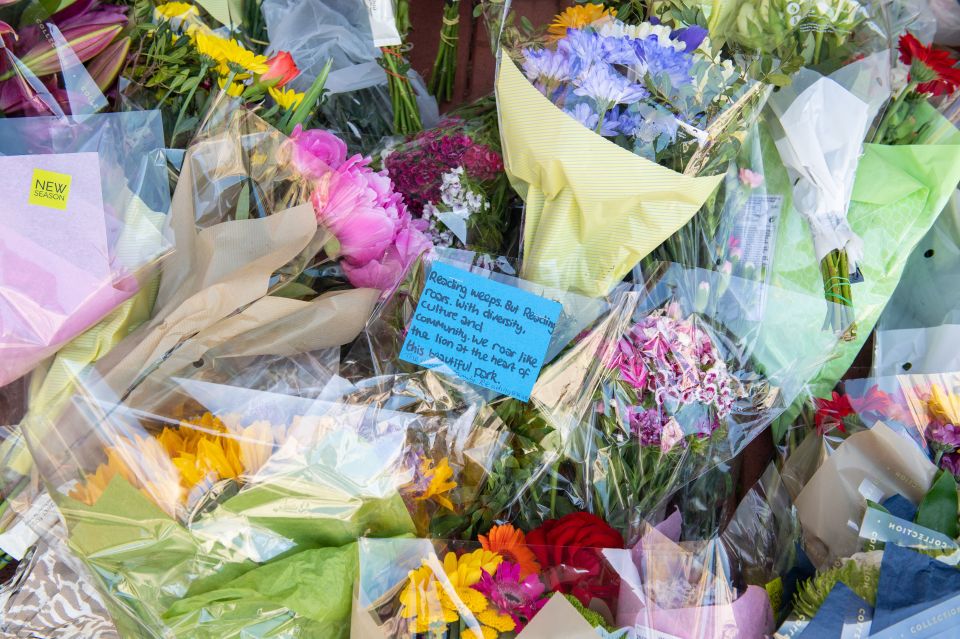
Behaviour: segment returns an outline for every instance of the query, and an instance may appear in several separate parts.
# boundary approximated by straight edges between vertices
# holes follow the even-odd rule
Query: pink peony
[[[343,264],[344,271],[352,284],[357,287],[377,288],[386,291],[391,290],[400,280],[409,266],[422,254],[432,248],[430,241],[412,220],[407,225],[398,232],[394,242],[387,250],[381,259],[370,261],[361,266],[354,266],[348,261]]]
[[[298,124],[290,135],[294,145],[294,161],[299,171],[310,178],[316,179],[321,177],[333,169],[337,169],[346,162],[347,152],[347,146],[339,137],[327,131],[318,129],[305,130]]]
[[[318,221],[329,229],[340,243],[342,257],[356,267],[381,258],[393,242],[400,227],[401,219],[408,216],[400,196],[392,191],[392,186],[386,175],[375,172],[368,167],[369,160],[358,155],[351,158],[337,168],[320,179],[312,198]]]

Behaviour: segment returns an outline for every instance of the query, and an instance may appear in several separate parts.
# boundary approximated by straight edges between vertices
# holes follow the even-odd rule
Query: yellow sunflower
[[[616,10],[612,8],[606,8],[599,4],[579,4],[570,7],[556,16],[548,29],[548,34],[553,41],[565,37],[568,28],[579,29],[605,18],[613,18],[616,14]]]

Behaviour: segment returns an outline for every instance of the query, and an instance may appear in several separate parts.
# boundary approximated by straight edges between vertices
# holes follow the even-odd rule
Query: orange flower
[[[540,573],[540,567],[532,550],[527,546],[524,532],[508,524],[492,527],[486,536],[479,535],[479,541],[484,549],[502,555],[505,560],[520,565],[521,577]]]
[[[602,4],[584,4],[572,6],[557,15],[549,27],[548,32],[552,40],[558,40],[566,36],[568,28],[579,29],[605,18],[613,18],[616,14],[616,10],[612,8],[604,8]]]

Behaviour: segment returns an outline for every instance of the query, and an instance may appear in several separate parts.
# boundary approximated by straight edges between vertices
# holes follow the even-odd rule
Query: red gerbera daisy
[[[836,427],[842,432],[847,432],[843,423],[843,418],[855,412],[847,395],[841,395],[834,390],[830,399],[818,398],[814,398],[814,404],[816,409],[815,420],[815,425],[818,432],[822,435],[827,431],[827,427]]]
[[[960,69],[954,68],[958,60],[945,50],[925,46],[910,33],[906,33],[899,38],[900,61],[910,66],[910,81],[918,83],[917,92],[938,96],[953,93],[960,85]]]

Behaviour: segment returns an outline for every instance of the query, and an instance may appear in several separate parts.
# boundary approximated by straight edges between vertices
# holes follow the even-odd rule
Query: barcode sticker
[[[735,222],[734,236],[739,242],[743,250],[742,264],[749,264],[756,268],[767,268],[772,257],[775,235],[783,203],[783,197],[778,195],[750,195]]]

